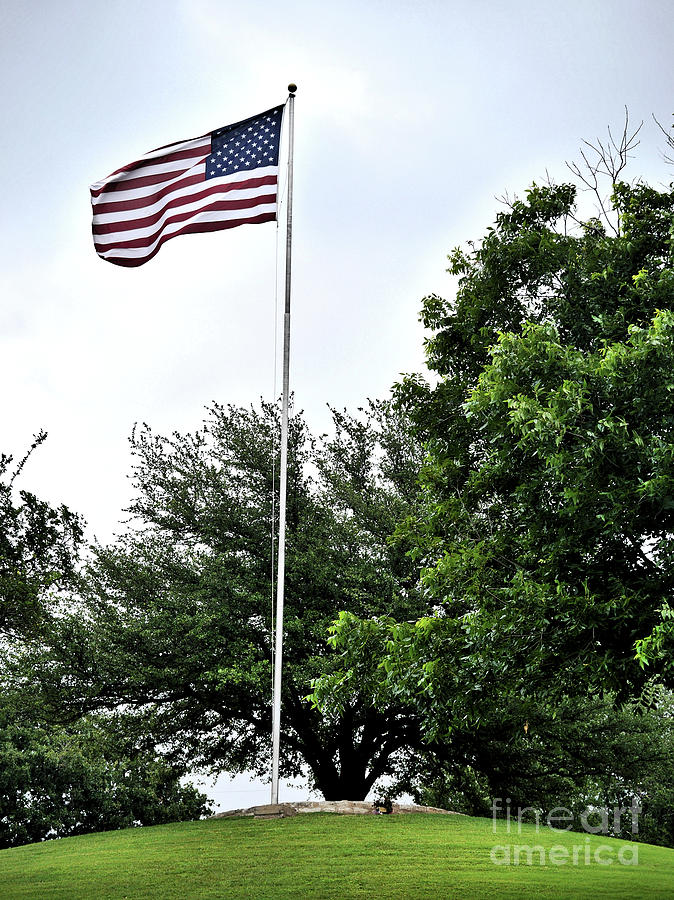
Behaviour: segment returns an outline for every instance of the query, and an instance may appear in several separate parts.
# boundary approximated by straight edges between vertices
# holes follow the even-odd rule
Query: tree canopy
[[[119,720],[109,715],[87,716],[76,721],[56,721],[42,701],[35,674],[22,668],[18,661],[26,654],[40,654],[63,619],[77,615],[82,584],[80,555],[84,541],[83,520],[64,505],[57,508],[16,484],[33,452],[45,441],[47,434],[39,432],[25,457],[16,465],[8,455],[0,455],[0,638],[2,645],[0,667],[0,847],[138,824],[153,824],[197,817],[209,811],[205,796],[181,782],[187,770],[167,760],[139,734],[127,729],[123,736],[119,731]],[[71,677],[69,672],[62,672],[64,689]]]
[[[44,701],[63,721],[97,711],[126,710],[173,759],[212,771],[268,773],[271,705],[271,639],[274,500],[279,465],[274,468],[279,423],[275,405],[248,409],[213,405],[203,428],[192,434],[161,437],[144,425],[132,437],[136,498],[132,504],[133,524],[115,544],[97,547],[78,610],[54,620],[48,640],[22,659],[22,665],[41,686]],[[363,798],[377,778],[390,770],[401,750],[419,738],[418,725],[409,710],[403,716],[394,702],[380,710],[360,691],[335,715],[323,715],[306,700],[313,679],[332,665],[326,642],[329,624],[341,608],[366,617],[383,614],[405,619],[423,612],[417,589],[417,574],[404,545],[388,542],[397,522],[413,510],[421,449],[409,432],[404,415],[378,402],[355,415],[334,411],[334,435],[312,438],[300,414],[291,417],[289,452],[283,700],[282,776],[307,772],[316,788],[329,798]]]
[[[25,694],[10,700],[5,696],[0,704],[0,847],[7,847],[54,838],[140,825],[152,825],[197,818],[212,811],[206,797],[190,784],[181,784],[185,769],[171,763],[142,742],[130,740],[116,730],[117,721],[89,716],[69,726],[48,725],[36,715],[27,715]]]
[[[610,689],[625,695],[638,690],[644,676],[635,658],[635,643],[650,634],[672,589],[674,416],[674,274],[672,252],[674,192],[618,183],[614,185],[615,234],[599,219],[577,222],[573,185],[536,187],[499,216],[481,244],[453,252],[450,271],[460,278],[455,302],[426,298],[422,316],[433,333],[428,343],[428,362],[440,379],[433,387],[412,376],[399,386],[399,394],[428,443],[429,456],[423,475],[428,502],[421,516],[407,526],[423,569],[424,588],[443,611],[434,623],[441,630],[458,628],[467,654],[486,678],[559,691]]]
[[[421,503],[396,531],[420,566],[426,612],[415,622],[344,614],[334,624],[331,642],[342,664],[316,681],[314,699],[319,706],[333,705],[361,676],[374,651],[381,662],[367,679],[376,702],[408,702],[420,716],[426,738],[447,745],[416,768],[440,771],[443,785],[462,783],[465,796],[503,792],[543,805],[551,783],[536,775],[536,760],[547,771],[566,771],[579,792],[584,774],[573,767],[573,758],[605,762],[604,771],[616,775],[620,767],[607,760],[608,746],[627,726],[620,706],[650,687],[651,670],[667,681],[674,616],[671,605],[674,535],[674,191],[620,181],[610,158],[604,168],[612,177],[610,203],[603,202],[596,217],[581,218],[574,184],[533,185],[523,199],[508,202],[482,240],[452,252],[449,272],[459,280],[455,298],[426,297],[420,317],[430,332],[426,356],[434,381],[410,375],[396,387],[397,402],[408,412],[428,453],[421,470]],[[648,771],[647,739],[634,754],[635,770],[618,778],[622,790],[638,794]],[[672,765],[671,737],[665,737],[661,764]],[[574,735],[573,721],[584,722],[585,732]],[[600,712],[592,707],[593,697],[605,704]]]
[[[44,614],[51,594],[74,586],[76,579],[78,552],[83,540],[83,524],[81,518],[63,505],[56,508],[25,489],[16,490],[16,481],[31,455],[47,438],[46,432],[39,432],[28,452],[17,465],[10,455],[0,454],[0,634],[15,635],[27,632],[38,623]]]

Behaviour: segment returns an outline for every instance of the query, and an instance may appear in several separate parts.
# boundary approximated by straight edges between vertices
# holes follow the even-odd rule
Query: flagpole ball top
[[[295,94],[297,90],[297,85],[293,83],[288,84],[288,90],[291,95]]]

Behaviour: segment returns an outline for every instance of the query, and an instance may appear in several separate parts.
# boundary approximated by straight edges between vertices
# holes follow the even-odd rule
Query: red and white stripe
[[[112,263],[123,266],[139,266],[153,257],[165,241],[182,234],[213,231],[235,227],[242,224],[276,220],[278,166],[265,166],[249,171],[209,179],[205,177],[206,158],[211,154],[211,134],[201,138],[175,143],[150,152],[137,161],[119,169],[106,178],[91,185],[94,245],[98,255]]]

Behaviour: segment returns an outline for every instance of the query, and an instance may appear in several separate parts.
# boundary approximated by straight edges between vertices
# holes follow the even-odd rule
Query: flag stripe
[[[234,193],[243,199],[259,196],[263,194],[274,197],[275,192],[270,193],[269,188],[276,186],[276,178],[269,176],[263,179],[251,179],[245,183],[249,186],[243,190],[239,183],[232,185],[215,185],[204,189],[204,182],[200,182],[196,185],[178,195],[173,195],[168,200],[142,207],[144,215],[131,219],[129,210],[94,215],[93,231],[95,235],[108,234],[155,225],[166,215],[167,211],[181,206],[198,208],[200,203],[209,197],[219,195],[226,199],[228,193]]]
[[[138,176],[130,175],[123,180],[112,184],[98,195],[99,198],[111,194],[113,198],[118,193],[125,193],[129,191],[137,191],[139,196],[152,191],[143,190],[181,178],[187,172],[195,171],[205,175],[205,161],[202,157],[193,166],[188,169],[182,163],[178,169],[168,169]]]
[[[250,192],[251,196],[241,196],[244,192],[237,193],[237,199],[216,199],[206,204],[202,199],[182,207],[178,213],[167,209],[157,221],[147,223],[143,220],[137,220],[132,223],[117,224],[109,226],[100,226],[101,229],[112,229],[103,231],[96,230],[95,243],[97,249],[110,245],[127,246],[132,239],[134,246],[150,245],[162,232],[166,226],[174,222],[184,221],[200,211],[223,211],[245,209],[265,204],[274,204],[276,197],[275,192],[270,194],[267,189],[267,193]]]
[[[145,262],[154,257],[165,242],[173,237],[184,234],[210,232],[232,228],[244,224],[251,224],[275,221],[276,217],[276,203],[272,209],[258,211],[255,215],[238,217],[230,220],[222,219],[201,221],[197,220],[186,224],[177,231],[170,233],[164,233],[151,250],[145,249],[120,249],[115,251],[109,250],[98,253],[101,257],[109,261],[125,267],[133,267],[141,265]]]
[[[91,196],[93,215],[92,228],[95,249],[102,258],[119,265],[138,266],[152,258],[166,240],[181,234],[227,229],[241,224],[274,221],[276,216],[279,144],[282,106],[195,139],[176,143],[154,150],[91,186]]]
[[[140,169],[145,169],[156,164],[179,162],[183,160],[202,160],[209,154],[211,147],[210,135],[205,139],[201,138],[197,141],[183,142],[184,149],[176,150],[166,154],[159,154],[159,151],[154,151],[144,156],[139,160],[118,169],[105,179],[95,183],[91,187],[92,195],[96,196],[104,190],[114,190],[115,182],[122,181],[128,174]],[[189,164],[182,164],[181,169],[189,168]]]
[[[164,199],[170,200],[172,196],[190,196],[207,185],[218,185],[223,192],[256,187],[260,184],[276,184],[276,170],[273,166],[255,170],[255,177],[250,177],[249,173],[238,177],[229,176],[218,179],[205,180],[205,172],[202,168],[182,179],[176,179],[169,184],[149,192],[134,191],[110,201],[100,200],[96,203],[93,224],[100,222],[118,221],[122,218],[130,218],[130,213],[144,208],[146,213],[150,214],[162,208]]]
[[[128,218],[127,212],[140,209],[148,206],[155,207],[169,194],[184,192],[196,185],[204,185],[204,172],[202,171],[184,178],[177,179],[151,192],[145,191],[138,191],[120,192],[120,195],[109,201],[106,199],[100,200],[95,204],[94,222],[107,220],[107,216],[118,214]]]
[[[121,190],[108,196],[107,192],[99,197],[93,205],[95,210],[106,204],[119,204],[116,208],[121,209],[128,200],[141,199],[148,203],[165,196],[174,191],[179,191],[183,186],[196,183],[196,181],[205,182],[205,162],[193,167],[185,173],[181,173],[160,185],[152,184],[125,190]]]

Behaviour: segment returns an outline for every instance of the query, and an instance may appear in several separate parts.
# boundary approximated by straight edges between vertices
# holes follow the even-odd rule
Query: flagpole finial
[[[293,83],[288,84],[288,90],[291,96],[294,96],[297,90],[297,85]]]

